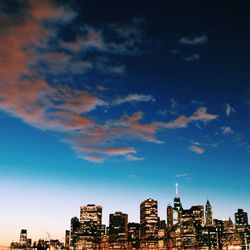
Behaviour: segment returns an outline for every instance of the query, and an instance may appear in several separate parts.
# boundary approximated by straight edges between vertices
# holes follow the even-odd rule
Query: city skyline
[[[90,204],[81,204],[80,207],[78,205],[78,214],[70,215],[72,219],[77,217],[84,220],[83,211],[87,212],[86,207],[90,207],[94,206],[101,210],[101,214],[105,216],[101,216],[100,219],[106,227],[110,224],[110,216],[117,213],[121,213],[127,215],[127,223],[140,223],[141,220],[140,217],[141,212],[140,207],[144,202],[151,201],[156,202],[157,209],[156,210],[160,220],[164,220],[168,226],[168,219],[172,216],[173,221],[170,225],[176,224],[179,219],[172,213],[169,217],[168,210],[169,205],[172,209],[176,207],[176,205],[179,210],[179,206],[183,211],[188,210],[193,207],[203,206],[203,215],[204,219],[203,223],[206,227],[207,223],[206,219],[211,215],[211,220],[219,220],[226,221],[231,219],[233,223],[239,222],[235,217],[235,213],[240,210],[245,210],[246,214],[249,212],[244,209],[240,208],[236,204],[237,209],[234,213],[228,216],[221,217],[217,217],[216,214],[217,214],[214,208],[217,204],[211,204],[209,200],[206,200],[206,202],[194,203],[190,202],[188,206],[183,205],[182,198],[179,194],[177,186],[177,182],[175,185],[176,189],[175,196],[172,197],[172,201],[168,202],[166,206],[165,206],[153,198],[149,197],[137,204],[137,212],[139,216],[132,219],[131,218],[128,213],[126,213],[125,209],[115,210],[108,213],[107,212],[103,213],[105,211],[105,207],[102,207],[102,204],[98,204],[94,203]],[[48,235],[53,239],[59,239],[62,243],[65,239],[64,235],[65,231],[70,229],[70,225],[69,218],[67,218],[67,228],[61,228],[62,235],[58,233],[54,234],[45,230],[43,237],[36,234],[29,230],[29,239],[35,237],[34,241],[37,241],[39,239],[44,239],[44,240],[48,239]],[[210,211],[209,214],[206,213],[207,209],[207,204],[209,204],[212,213],[212,215]],[[15,229],[17,237],[20,230],[22,231],[24,229]],[[11,242],[17,242],[14,238]],[[248,221],[248,214],[245,215]],[[6,243],[5,246],[9,246]]]
[[[81,249],[87,247],[87,249],[97,249],[91,244],[103,244],[102,249],[110,249],[106,244],[108,240],[112,244],[124,244],[124,242],[131,242],[137,249],[141,244],[142,250],[144,242],[148,242],[158,240],[157,249],[166,249],[166,244],[172,249],[168,244],[178,238],[178,228],[182,228],[184,239],[186,234],[187,240],[192,233],[193,241],[200,232],[208,230],[217,234],[220,229],[222,233],[229,234],[224,238],[227,239],[234,232],[236,238],[234,240],[236,245],[241,244],[245,245],[244,240],[249,233],[248,213],[242,209],[235,211],[234,216],[223,220],[213,217],[213,207],[208,199],[205,205],[193,205],[189,208],[183,208],[180,197],[176,188],[176,193],[172,205],[168,204],[166,218],[159,217],[158,210],[158,201],[151,198],[148,198],[140,203],[140,222],[128,221],[128,214],[119,211],[109,214],[109,220],[107,224],[103,224],[103,206],[94,204],[85,204],[80,206],[80,211],[78,215],[71,218],[70,223],[70,228],[65,230],[65,237],[60,240],[53,238],[49,232],[46,232],[46,236],[36,239],[28,238],[27,229],[21,229],[20,238],[19,242],[14,240],[11,244],[14,248],[18,248],[18,244],[27,248],[31,247],[41,241],[45,241],[49,244],[56,242],[56,244],[63,244],[68,249]],[[237,234],[242,235],[243,239],[242,243],[238,242]],[[223,244],[232,244],[232,240],[227,240]],[[200,242],[199,244],[208,244],[205,239]],[[218,240],[214,242],[213,244],[218,244]],[[175,231],[177,235],[171,235]],[[176,211],[178,213],[177,218],[175,215]],[[192,220],[193,226],[189,225]],[[167,212],[171,209],[172,213]],[[130,248],[128,244],[126,249]],[[189,249],[187,245],[185,249]]]
[[[75,0],[12,1],[2,0],[0,4],[0,167],[0,221],[5,226],[0,228],[0,245],[8,245],[19,233],[21,228],[28,228],[36,238],[48,231],[58,239],[68,226],[68,218],[77,213],[78,204],[102,203],[106,215],[120,210],[129,215],[129,221],[139,221],[138,203],[149,197],[160,201],[158,209],[161,217],[165,217],[167,205],[172,201],[175,194],[174,184],[179,182],[182,204],[186,207],[200,203],[205,204],[207,199],[213,204],[214,217],[226,219],[239,208],[250,212],[249,189],[250,163],[250,52],[249,48],[250,40],[248,29],[250,22],[249,3],[231,3],[227,1],[203,3],[190,1],[166,2],[139,1],[135,3],[130,1],[119,3],[115,1],[104,2],[96,0],[79,1]]]

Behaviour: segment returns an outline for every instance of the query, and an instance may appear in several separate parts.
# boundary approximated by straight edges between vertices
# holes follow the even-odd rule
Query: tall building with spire
[[[174,200],[173,215],[173,225],[178,224],[176,223],[180,222],[181,214],[181,212],[183,209],[180,198],[179,193],[178,187],[178,183],[176,183],[176,192]]]
[[[212,208],[212,207],[210,203],[208,199],[206,203],[205,214],[206,219],[205,217],[206,220],[205,223],[206,226],[212,226],[213,224]]]

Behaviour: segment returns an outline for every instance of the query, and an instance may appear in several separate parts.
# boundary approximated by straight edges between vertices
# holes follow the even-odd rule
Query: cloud
[[[189,177],[191,175],[188,173],[182,173],[174,175],[178,178],[181,177]]]
[[[177,101],[173,98],[169,101],[171,102],[170,105],[171,109],[174,109],[172,110],[176,109],[176,108],[178,105]]]
[[[67,143],[84,159],[85,155],[97,156],[108,157],[127,156],[126,159],[129,160],[139,160],[139,158],[131,155],[136,153],[136,149],[132,147],[114,147],[117,141],[126,140],[140,140],[149,142],[154,143],[164,143],[156,138],[157,131],[161,128],[161,123],[156,122],[145,124],[141,123],[143,115],[140,111],[131,115],[126,115],[116,120],[108,120],[103,124],[92,123],[92,126],[86,126],[82,128],[74,134],[67,136],[69,137],[63,140]]]
[[[114,128],[118,128],[119,134],[121,130],[123,134],[123,135],[140,139],[146,141],[156,143],[164,143],[156,138],[156,134],[158,130],[162,127],[163,127],[163,123],[159,122],[154,122],[146,124],[141,123],[141,121],[143,117],[143,113],[141,112],[137,112],[130,116],[126,115],[122,118],[119,120],[114,122],[113,124]]]
[[[207,113],[207,108],[205,107],[201,107],[197,109],[191,116],[187,117],[183,115],[180,116],[176,119],[165,124],[164,126],[168,128],[174,129],[179,128],[185,128],[190,123],[200,121],[205,123],[215,119],[219,116],[217,115]]]
[[[205,151],[205,149],[200,146],[192,145],[190,145],[188,149],[193,152],[199,154],[203,154]]]
[[[61,22],[68,22],[75,18],[77,14],[73,10],[65,8],[64,6],[55,6],[52,2],[48,0],[45,0],[41,2],[28,1],[31,5],[31,13],[32,17],[38,20],[48,20],[46,19],[53,20],[58,20]]]
[[[191,144],[194,145],[198,146],[205,147],[217,148],[218,147],[218,143],[203,143],[195,141],[191,141]]]
[[[230,116],[231,114],[236,112],[234,108],[228,103],[226,103],[225,106],[225,112],[226,116]]]
[[[85,151],[83,152],[92,152],[107,155],[113,156],[122,155],[126,155],[132,153],[136,153],[136,151],[135,149],[130,147],[131,148],[102,148],[86,147],[82,149]]]
[[[193,38],[185,37],[181,37],[178,42],[179,43],[185,45],[189,45],[193,46],[203,44],[208,42],[208,37],[204,35],[200,35],[202,36],[197,36]]]
[[[176,129],[177,128],[183,128],[187,127],[187,126],[189,122],[189,118],[183,115],[180,116],[176,119],[173,121],[171,121],[165,124],[167,125],[164,125],[168,128]]]
[[[197,109],[192,116],[189,117],[189,121],[201,121],[205,122],[216,119],[219,116],[217,115],[207,113],[207,108],[205,107],[201,107]]]
[[[229,134],[233,134],[234,132],[230,126],[223,126],[222,128],[221,126],[222,133],[226,135]]]
[[[86,30],[84,35],[80,36],[77,37],[75,41],[70,41],[64,42],[66,41],[61,41],[60,46],[63,48],[75,53],[79,53],[82,50],[87,50],[93,48],[99,50],[105,50],[105,46],[106,46],[103,40],[103,38],[100,31],[95,30],[92,28],[88,26],[86,26]]]
[[[200,55],[196,53],[196,54],[191,55],[183,58],[183,60],[187,62],[198,61],[200,59]]]
[[[155,101],[155,99],[150,95],[135,94],[131,94],[127,96],[122,98],[123,97],[120,97],[114,100],[113,104],[115,105],[119,105],[127,102],[146,102]]]
[[[93,155],[86,155],[79,157],[81,158],[94,163],[103,163],[105,159],[104,158],[104,157]]]
[[[77,90],[72,90],[72,89],[62,92],[63,89],[60,89],[60,93],[57,94],[54,98],[55,101],[60,101],[60,103],[55,107],[58,109],[70,111],[77,113],[85,113],[95,109],[97,106],[101,106],[106,105],[104,101],[99,98],[88,93],[83,91]]]
[[[126,155],[126,160],[131,161],[140,161],[146,159],[143,157],[138,157],[134,155],[130,154]]]
[[[106,51],[112,54],[124,55],[131,56],[143,54],[145,45],[150,43],[149,42],[147,38],[146,38],[140,28],[141,24],[145,23],[143,22],[145,21],[139,22],[136,20],[138,19],[133,19],[132,23],[129,25],[123,25],[116,23],[109,24],[108,28],[112,36],[118,37],[117,38],[115,42],[115,40],[107,42]],[[119,41],[123,41],[124,42],[119,42]]]
[[[133,21],[133,22],[128,25],[114,24],[115,23],[106,25],[105,30],[108,32],[103,32],[103,30],[94,28],[87,25],[81,27],[82,32],[77,35],[76,39],[69,41],[60,40],[60,46],[65,49],[73,53],[80,53],[83,49],[86,54],[86,50],[96,49],[98,51],[102,53],[121,55],[134,56],[143,53],[143,48],[147,41],[140,30],[139,23]],[[121,73],[120,72],[125,69],[121,67],[117,69],[117,73]]]
[[[14,22],[11,15],[7,17],[6,25],[0,27],[0,109],[5,111],[11,115],[22,119],[25,123],[42,130],[54,131],[61,133],[62,141],[68,144],[77,153],[78,157],[94,162],[100,163],[111,157],[122,157],[128,160],[143,160],[136,156],[137,149],[128,145],[133,140],[155,143],[164,143],[158,138],[158,133],[164,129],[174,129],[183,128],[193,122],[206,122],[216,119],[217,115],[209,114],[205,107],[198,109],[190,116],[180,116],[173,121],[163,122],[145,122],[143,112],[136,112],[124,115],[116,114],[113,119],[108,119],[97,117],[96,112],[109,106],[119,105],[132,102],[153,102],[154,98],[150,95],[136,94],[129,94],[124,97],[118,97],[110,105],[109,97],[106,93],[109,89],[99,84],[87,85],[84,81],[80,82],[70,79],[80,75],[77,79],[84,79],[88,71],[94,69],[97,75],[101,67],[97,66],[96,57],[82,60],[80,54],[94,52],[103,54],[110,53],[118,55],[136,55],[142,42],[140,31],[136,33],[137,25],[132,30],[125,26],[120,29],[116,26],[113,31],[120,38],[119,42],[109,42],[106,35],[98,29],[85,25],[85,33],[76,34],[76,39],[72,41],[65,41],[58,35],[61,27],[64,27],[66,22],[73,25],[74,19],[77,15],[74,11],[62,6],[55,5],[52,1],[44,1],[31,1],[22,17],[18,22]],[[121,73],[124,69],[122,65],[115,64],[111,69]],[[104,57],[100,63],[106,67],[112,63]],[[172,100],[171,106],[175,106],[176,101]],[[119,146],[122,139],[125,146]]]

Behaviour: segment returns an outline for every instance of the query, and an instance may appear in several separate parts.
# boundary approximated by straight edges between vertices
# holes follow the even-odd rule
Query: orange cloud
[[[63,6],[55,6],[52,2],[48,0],[38,1],[34,1],[30,0],[29,3],[31,6],[31,16],[35,19],[39,20],[54,19],[60,20],[62,22],[67,22],[71,20],[76,17],[76,13],[70,9],[67,9]]]
[[[189,121],[190,120],[186,117],[182,115],[180,116],[175,120],[167,123],[166,124],[165,126],[168,128],[182,128],[186,127]]]
[[[135,149],[130,147],[131,148],[105,148],[89,147],[84,147],[83,150],[85,152],[89,152],[98,153],[106,155],[113,155],[111,156],[120,155],[125,155],[131,153],[136,153],[136,151]]]
[[[207,108],[203,107],[202,107],[198,109],[197,110],[193,115],[189,117],[189,121],[202,121],[204,122],[216,119],[218,116],[216,115],[207,113]]]
[[[71,111],[77,113],[81,113],[90,111],[96,108],[96,106],[100,105],[104,105],[104,101],[88,93],[81,91],[76,91],[70,90],[70,92],[67,97],[67,93],[66,96],[59,96],[59,100],[63,101],[64,102],[56,106],[59,109]]]
[[[127,115],[125,116],[117,122],[114,124],[120,127],[121,132],[120,130],[121,135],[131,136],[132,137],[136,137],[143,140],[156,143],[164,143],[160,141],[156,138],[157,129],[158,130],[165,125],[163,124],[165,123],[158,122],[154,122],[147,124],[143,124],[140,122],[143,117],[143,116],[142,112],[137,112],[130,116]]]
[[[216,115],[207,113],[207,108],[203,107],[199,108],[191,115],[192,116],[187,117],[183,115],[179,116],[176,120],[168,122],[164,125],[166,128],[170,128],[174,129],[179,128],[186,128],[189,123],[197,121],[207,122],[215,119],[219,116]]]
[[[54,5],[51,1],[29,1],[29,7],[26,15],[18,22],[12,21],[13,17],[4,16],[6,26],[1,26],[0,31],[0,109],[5,111],[31,125],[40,129],[64,132],[67,137],[64,141],[71,145],[80,157],[93,162],[103,162],[107,157],[120,156],[126,156],[128,160],[137,160],[142,159],[135,156],[136,149],[132,147],[115,147],[119,139],[138,139],[144,141],[156,143],[164,143],[157,139],[157,134],[161,129],[168,128],[174,129],[186,127],[191,122],[199,121],[206,122],[217,118],[217,115],[207,113],[207,109],[203,107],[199,109],[192,115],[188,117],[182,115],[173,121],[165,122],[143,122],[143,112],[137,112],[131,115],[125,115],[115,120],[109,120],[101,122],[91,117],[91,112],[97,108],[108,105],[105,100],[91,93],[61,84],[56,86],[47,82],[46,75],[38,64],[44,60],[49,66],[49,73],[53,75],[55,70],[64,69],[65,65],[73,65],[72,56],[67,49],[76,53],[84,48],[90,47],[105,50],[108,45],[104,43],[100,33],[89,27],[86,37],[77,38],[75,42],[58,42],[58,47],[53,50],[46,50],[51,37],[55,37],[56,31],[48,25],[44,27],[44,21],[68,22],[76,16],[74,12],[61,6]],[[117,98],[110,106],[128,102],[143,101],[155,101],[151,95],[130,94],[122,98]],[[92,64],[88,62],[82,62],[81,69],[92,68]],[[43,52],[37,53],[36,48],[40,48]],[[124,47],[117,48],[119,51],[123,51]],[[58,52],[62,47],[65,52]]]
[[[80,156],[80,158],[82,158],[91,162],[98,163],[103,163],[103,162],[105,159],[103,157],[94,155],[83,155],[85,156]]]

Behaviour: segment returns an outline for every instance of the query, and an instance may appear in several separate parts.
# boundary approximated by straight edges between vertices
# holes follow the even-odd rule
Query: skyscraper
[[[205,215],[206,219],[205,225],[208,226],[212,226],[213,224],[212,209],[212,207],[209,201],[210,200],[207,200],[206,205]]]
[[[138,249],[140,244],[139,245],[140,231],[140,223],[136,223],[132,222],[133,223],[128,223],[128,240],[132,245],[133,248]]]
[[[22,229],[20,233],[19,245],[22,247],[26,247],[27,243],[27,230],[26,229]]]
[[[92,236],[98,238],[100,238],[101,234],[102,218],[102,207],[98,205],[93,204],[89,204],[86,206],[81,206],[80,209],[80,232],[85,236]]]
[[[65,249],[69,249],[70,245],[70,232],[71,231],[67,230],[65,232]]]
[[[202,205],[194,205],[196,206],[192,206],[190,209],[192,213],[194,222],[196,226],[203,226],[204,224],[204,206]]]
[[[158,233],[158,208],[157,201],[151,198],[147,199],[140,204],[140,214],[141,234],[141,238],[144,239],[145,239],[153,237],[157,237]]]
[[[73,217],[71,220],[70,238],[70,247],[74,249],[75,249],[77,238],[77,234],[79,230],[79,219],[77,217]]]
[[[240,226],[244,226],[248,225],[248,214],[246,212],[245,213],[243,209],[238,209],[238,210],[235,214],[235,224]]]
[[[116,241],[127,241],[128,237],[128,215],[124,213],[120,212],[115,212],[114,214],[110,214],[109,219],[109,238],[111,242]]]
[[[178,183],[176,183],[176,194],[174,199],[173,216],[173,225],[174,225],[180,222],[181,214],[181,213],[183,209],[180,198],[178,188]]]
[[[172,227],[173,225],[173,207],[169,204],[167,207],[167,227]]]

